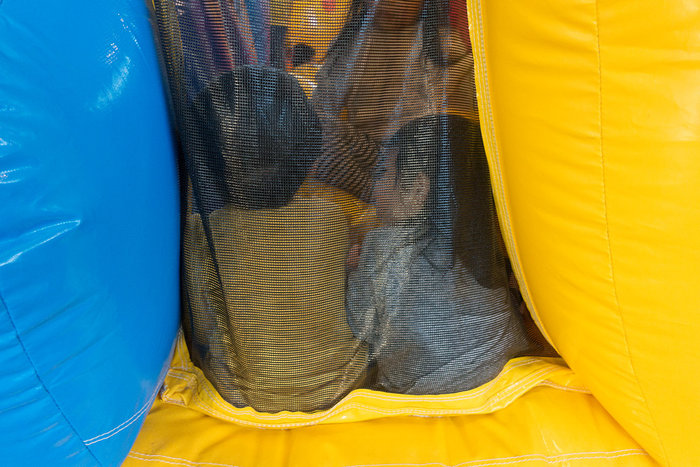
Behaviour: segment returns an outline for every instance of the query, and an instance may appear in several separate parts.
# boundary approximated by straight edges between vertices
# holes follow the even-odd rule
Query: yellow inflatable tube
[[[635,1],[469,0],[482,123],[499,210],[511,256],[516,259],[521,287],[527,291],[530,308],[557,349],[599,401],[663,465],[700,466],[700,444],[696,439],[700,421],[700,282],[697,275],[700,262],[700,10],[697,2],[640,0]]]

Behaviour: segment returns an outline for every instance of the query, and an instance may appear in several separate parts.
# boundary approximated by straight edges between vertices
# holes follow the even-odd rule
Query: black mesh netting
[[[328,408],[356,387],[411,394],[437,394],[469,390],[495,377],[508,359],[527,350],[522,321],[509,292],[505,258],[490,187],[488,168],[478,122],[472,60],[464,3],[445,0],[155,0],[155,17],[187,173],[183,250],[184,328],[192,359],[226,400],[237,406],[251,406],[260,411],[312,411]]]

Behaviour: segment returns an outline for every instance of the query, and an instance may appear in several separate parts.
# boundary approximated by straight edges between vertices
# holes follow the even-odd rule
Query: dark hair
[[[421,172],[428,178],[430,186],[425,208],[426,236],[441,246],[451,245],[452,259],[458,258],[469,269],[480,284],[490,288],[505,285],[505,264],[498,223],[491,188],[488,165],[478,123],[455,115],[439,115],[420,118],[410,122],[397,131],[381,153],[387,155],[396,154],[396,184],[411,184]]]
[[[310,167],[321,152],[321,129],[319,121],[301,86],[291,75],[273,68],[258,66],[243,66],[221,75],[196,97],[192,107],[190,127],[195,130],[192,140],[194,157],[189,158],[194,166],[189,172],[201,180],[199,194],[202,199],[200,208],[207,213],[217,207],[215,198],[238,207],[248,209],[264,209],[282,207],[290,201],[304,180]]]
[[[292,55],[292,69],[303,65],[311,61],[314,57],[316,53],[315,49],[311,46],[305,43],[298,43],[294,45]]]

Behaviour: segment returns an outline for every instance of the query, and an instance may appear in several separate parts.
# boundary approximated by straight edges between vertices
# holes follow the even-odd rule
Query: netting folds
[[[469,390],[495,377],[508,359],[527,349],[522,324],[509,295],[505,255],[499,232],[479,128],[465,6],[457,0],[155,0],[155,16],[188,178],[184,215],[183,265],[184,329],[192,358],[225,399],[237,407],[251,406],[259,411],[313,411],[328,408],[356,387],[412,394],[438,394]]]

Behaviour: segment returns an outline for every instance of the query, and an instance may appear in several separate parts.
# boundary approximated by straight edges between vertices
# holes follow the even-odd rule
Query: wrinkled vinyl
[[[118,465],[126,455],[155,396],[176,333],[178,308],[178,198],[174,156],[160,76],[146,6],[140,1],[121,0],[109,2],[0,1],[0,273],[0,465]]]
[[[616,420],[663,466],[700,466],[700,446],[696,436],[700,411],[700,359],[698,306],[700,302],[700,285],[697,272],[700,261],[700,192],[697,181],[700,170],[700,12],[697,2],[640,0],[633,2],[600,1],[576,3],[546,0],[500,2],[469,0],[483,126],[506,238],[533,313],[564,358]]]
[[[188,176],[183,247],[184,329],[192,359],[228,403],[264,412],[321,410],[330,407],[356,387],[411,394],[440,394],[469,390],[494,378],[509,358],[525,351],[528,344],[509,292],[505,256],[493,204],[487,164],[479,128],[465,5],[445,0],[418,2],[324,2],[329,24],[304,22],[293,2],[213,1],[155,1],[155,17]]]

